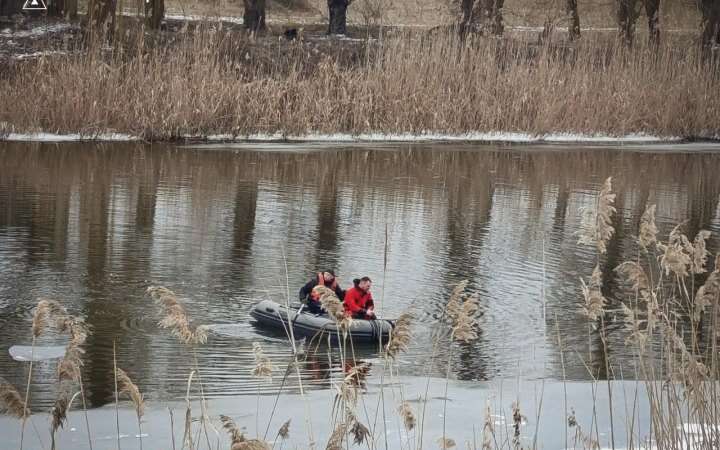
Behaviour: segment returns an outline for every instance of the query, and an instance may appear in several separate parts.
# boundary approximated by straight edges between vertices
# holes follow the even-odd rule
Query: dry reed
[[[317,286],[313,289],[319,296],[319,301],[322,309],[328,313],[333,320],[345,327],[349,325],[351,319],[346,315],[343,304],[339,299],[333,290],[323,286]]]
[[[197,344],[204,344],[207,340],[207,327],[202,325],[198,326],[192,326],[188,317],[185,309],[178,299],[175,293],[165,287],[154,286],[147,289],[147,294],[163,307],[165,314],[164,318],[159,323],[160,327],[171,330],[173,334],[186,344],[190,345]]]
[[[446,438],[448,437],[442,438],[442,437],[437,439],[437,442],[440,448],[440,449],[445,450],[456,447],[456,442],[451,438]]]
[[[231,445],[233,446],[240,443],[245,441],[244,435],[231,417],[224,415],[220,415],[220,419],[223,427],[229,435],[231,440]]]
[[[285,422],[282,425],[278,431],[277,435],[283,439],[287,439],[289,436],[289,429],[291,421],[290,419]]]
[[[261,47],[253,52],[262,55],[245,62],[246,49],[266,42],[206,26],[193,33],[180,33],[170,46],[140,44],[117,49],[109,56],[93,50],[63,58],[48,57],[16,65],[0,86],[0,120],[18,132],[42,130],[89,135],[109,130],[155,139],[224,134],[239,136],[260,133],[300,135],[310,133],[464,133],[480,131],[519,131],[535,134],[562,132],[619,135],[646,133],[662,136],[716,136],[720,134],[720,86],[713,61],[705,61],[696,47],[669,37],[656,48],[640,43],[628,51],[618,43],[584,39],[568,48],[536,47],[523,42],[469,37],[464,46],[459,43],[455,32],[425,34],[419,31],[403,33],[384,39],[382,47],[371,44],[349,65],[336,56],[307,58],[315,50],[311,41],[286,47]]]
[[[137,386],[123,369],[117,368],[117,376],[120,390],[119,391],[120,394],[126,394],[133,404],[138,418],[139,420],[144,414],[144,409],[145,405],[143,396]]]
[[[348,429],[348,425],[344,422],[339,422],[335,427],[332,433],[326,446],[326,450],[343,450],[343,442],[347,433]]]
[[[614,206],[615,195],[612,191],[611,176],[604,181],[600,192],[597,197],[595,207],[582,209],[582,219],[579,234],[578,244],[582,244],[595,246],[599,254],[604,254],[607,250],[607,243],[614,233],[614,229],[612,225],[612,217],[616,210]]]
[[[259,343],[255,342],[253,345],[253,352],[255,360],[255,366],[252,370],[252,375],[256,377],[268,378],[272,377],[273,366],[271,361],[264,353],[262,347]]]
[[[655,221],[655,217],[656,205],[652,205],[648,206],[641,217],[639,233],[638,242],[641,247],[646,250],[652,245],[656,243],[658,230]]]
[[[2,378],[0,378],[0,412],[2,413],[11,415],[21,419],[30,415],[30,411],[25,407],[25,403],[17,389],[12,385]]]
[[[400,353],[406,350],[412,338],[411,327],[413,318],[411,314],[407,313],[403,313],[396,321],[393,328],[389,342],[385,348],[387,356],[394,359],[398,357]]]
[[[406,430],[410,431],[414,429],[416,424],[416,420],[413,412],[408,402],[403,402],[398,409],[398,412],[402,419]]]

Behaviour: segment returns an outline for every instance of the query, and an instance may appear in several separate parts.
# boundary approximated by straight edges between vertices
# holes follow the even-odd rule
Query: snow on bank
[[[295,136],[280,133],[270,134],[258,134],[243,136],[221,135],[210,135],[203,139],[209,141],[287,141],[294,142],[299,141],[332,142],[473,142],[541,143],[643,143],[666,142],[678,142],[684,139],[680,137],[663,137],[641,134],[632,134],[619,137],[597,134],[593,135],[561,133],[557,134],[535,135],[524,133],[502,132],[471,132],[473,133],[455,134],[429,133],[411,134],[407,133],[399,134],[374,133],[352,134],[341,133],[331,134],[317,134],[313,133]]]
[[[251,141],[274,142],[322,142],[326,143],[381,142],[486,142],[509,143],[577,143],[622,144],[678,143],[685,139],[679,137],[663,137],[644,134],[633,134],[617,137],[600,134],[576,134],[564,133],[537,135],[521,133],[487,132],[475,132],[462,134],[423,133],[419,134],[393,134],[379,133],[349,134],[345,133],[327,134],[312,133],[301,135],[287,135],[282,133],[241,135],[221,134],[204,136],[188,135],[183,136],[184,139],[204,142],[246,142]],[[0,135],[0,140],[13,141],[52,142],[92,141],[137,141],[143,138],[126,134],[108,132],[92,134],[60,134],[41,132],[37,133],[10,133],[5,136]]]
[[[34,142],[66,142],[89,141],[106,141],[110,142],[127,141],[134,141],[140,139],[130,135],[118,133],[78,134],[60,134],[40,132],[41,133],[10,133],[5,136],[0,135],[0,140],[11,141]]]
[[[14,30],[7,28],[0,31],[0,36],[4,37],[21,38],[42,36],[46,34],[63,32],[73,28],[73,25],[68,23],[56,23],[58,24],[42,25],[26,30]]]

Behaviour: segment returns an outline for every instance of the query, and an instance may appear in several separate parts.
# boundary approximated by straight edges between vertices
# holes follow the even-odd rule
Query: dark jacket
[[[315,287],[319,284],[318,276],[316,276],[302,287],[299,292],[299,298],[301,302],[305,302],[310,300],[310,294]],[[334,279],[335,283],[334,291],[338,298],[341,302],[344,299],[345,293],[336,281],[338,279]],[[332,286],[326,286],[330,288]]]

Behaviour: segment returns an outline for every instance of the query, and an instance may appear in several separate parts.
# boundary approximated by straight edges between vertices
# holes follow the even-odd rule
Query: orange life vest
[[[326,282],[324,276],[322,272],[319,272],[317,276],[318,280],[316,287],[321,286],[326,286]],[[315,301],[319,301],[320,295],[314,288],[310,294],[311,300]],[[337,289],[337,278],[334,277],[332,283],[327,287],[334,291]]]

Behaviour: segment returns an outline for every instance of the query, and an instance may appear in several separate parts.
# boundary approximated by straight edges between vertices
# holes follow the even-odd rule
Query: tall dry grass
[[[308,42],[248,41],[248,37],[232,32],[202,27],[194,32],[181,32],[171,44],[154,45],[139,39],[110,51],[91,50],[61,58],[45,58],[17,65],[0,85],[0,121],[18,132],[37,130],[87,134],[113,130],[152,139],[170,139],[188,135],[279,133],[298,135],[309,133],[415,133],[428,132],[459,133],[484,131],[604,133],[614,135],[642,132],[663,136],[720,136],[720,82],[716,64],[704,59],[695,45],[668,37],[656,51],[640,43],[629,51],[616,43],[587,38],[572,47],[533,46],[521,41],[472,38],[460,43],[455,32],[408,32],[371,42],[350,61],[339,62],[343,42],[325,58],[317,57],[317,47]],[[246,59],[250,51],[261,56]]]

